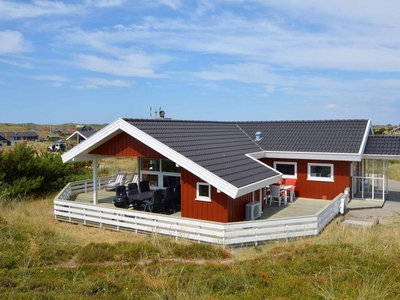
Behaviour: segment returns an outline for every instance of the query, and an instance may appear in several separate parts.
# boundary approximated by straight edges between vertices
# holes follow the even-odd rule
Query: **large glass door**
[[[365,159],[360,162],[353,162],[352,167],[352,188],[353,198],[365,199],[372,200],[384,200],[388,190],[387,164],[386,160]]]

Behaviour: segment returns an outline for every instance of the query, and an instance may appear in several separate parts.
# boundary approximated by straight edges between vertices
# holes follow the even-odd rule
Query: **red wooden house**
[[[87,160],[92,160],[96,163],[98,159],[114,156],[134,156],[139,158],[139,178],[148,180],[153,188],[164,188],[177,183],[181,185],[181,217],[226,223],[244,220],[245,205],[251,201],[263,199],[265,187],[278,181],[282,178],[296,178],[296,196],[317,199],[332,199],[349,187],[352,197],[367,199],[384,199],[387,189],[387,159],[400,159],[400,136],[374,136],[370,120],[287,121],[238,122],[181,121],[162,119],[143,120],[139,119],[117,119],[62,156],[64,162]],[[93,178],[98,178],[95,169]]]

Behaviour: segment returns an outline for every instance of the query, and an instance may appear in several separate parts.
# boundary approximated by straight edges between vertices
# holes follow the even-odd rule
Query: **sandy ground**
[[[385,202],[382,208],[360,209],[354,210],[350,210],[346,216],[352,217],[361,218],[375,218],[375,217],[379,218],[379,223],[382,224],[394,222],[400,214],[400,181],[389,180],[389,186],[388,184],[389,192],[389,197]]]

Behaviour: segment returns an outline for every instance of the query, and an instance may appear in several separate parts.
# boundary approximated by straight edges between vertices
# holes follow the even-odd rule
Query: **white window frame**
[[[334,182],[334,164],[318,163],[310,162],[312,163],[308,163],[307,172],[307,180],[317,181],[328,182]],[[312,176],[311,173],[311,166],[316,166],[329,167],[331,168],[331,172],[330,177],[324,177]]]
[[[274,161],[273,166],[274,164],[274,169],[277,170],[277,165],[280,164],[290,165],[294,165],[294,175],[285,174],[284,173],[282,177],[285,178],[292,178],[297,179],[297,162],[288,162],[278,161]]]
[[[209,184],[205,182],[197,182],[196,185],[196,199],[194,199],[198,201],[211,202],[211,188],[210,184]],[[209,196],[208,197],[202,196],[199,195],[199,190],[200,186],[207,186],[208,188],[208,192]]]
[[[158,186],[151,186],[150,188],[152,189],[165,188],[163,185],[163,177],[166,176],[170,176],[179,177],[179,182],[181,177],[181,173],[167,172],[163,172],[162,167],[162,160],[164,159],[154,158],[145,157],[140,159],[139,163],[140,175],[140,180],[143,180],[143,176],[144,174],[149,175],[157,175],[158,177]],[[160,160],[159,161],[160,171],[143,170],[141,169],[142,165],[142,159]]]

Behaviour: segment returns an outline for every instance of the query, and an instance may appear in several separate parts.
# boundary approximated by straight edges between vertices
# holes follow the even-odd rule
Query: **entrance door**
[[[352,190],[353,198],[373,200],[384,200],[388,190],[387,163],[388,162],[384,160],[365,159],[360,162],[353,162],[352,167]]]

